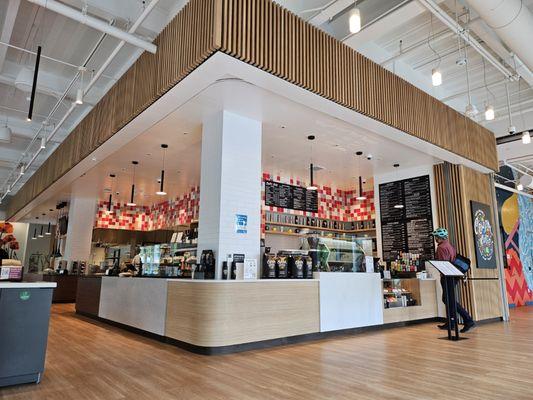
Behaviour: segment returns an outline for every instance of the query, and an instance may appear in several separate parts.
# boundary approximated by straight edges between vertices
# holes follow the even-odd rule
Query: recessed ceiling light
[[[358,156],[362,155],[364,153],[361,151],[357,151],[355,154]]]
[[[281,125],[280,127],[281,129],[285,129],[287,127],[285,125]]]
[[[184,135],[188,135],[190,133],[188,132],[183,132]]]
[[[96,157],[92,157],[91,160],[93,161],[97,161],[97,158]]]

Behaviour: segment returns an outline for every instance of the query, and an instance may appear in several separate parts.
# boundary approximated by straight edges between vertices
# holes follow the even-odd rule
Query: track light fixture
[[[494,108],[491,104],[487,103],[485,107],[485,119],[488,121],[494,120],[495,116],[495,113]]]
[[[357,1],[355,1],[354,4],[354,8],[350,11],[349,22],[349,29],[350,33],[354,34],[358,33],[361,29],[361,15],[360,10],[357,6]]]
[[[442,83],[442,75],[439,69],[435,68],[433,69],[432,70],[432,82],[433,86],[440,86]]]
[[[46,149],[46,138],[43,134],[43,137],[41,139],[41,143],[40,148],[42,149]]]
[[[164,186],[165,168],[165,156],[166,150],[169,146],[166,144],[161,144],[162,152],[163,150],[163,155],[162,168],[160,178],[160,187],[159,191],[156,192],[156,196],[157,195],[163,196],[167,194],[164,190]]]
[[[531,135],[529,131],[524,131],[522,135],[522,143],[525,144],[530,144],[531,142]]]
[[[127,204],[127,206],[132,206],[132,207],[136,206],[136,204],[134,200],[135,194],[135,175],[136,165],[138,165],[138,161],[132,161],[133,169],[133,173],[132,184],[131,189],[130,200]]]

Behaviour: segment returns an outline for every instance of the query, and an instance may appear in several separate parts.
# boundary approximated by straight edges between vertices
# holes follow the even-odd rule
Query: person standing
[[[437,245],[436,256],[436,260],[441,261],[448,261],[453,264],[457,256],[457,252],[453,245],[449,242],[448,231],[444,228],[439,228],[431,233],[435,240]],[[465,308],[457,301],[456,306],[458,314],[462,317],[464,325],[460,332],[465,333],[474,328],[476,325],[473,319]],[[443,293],[441,298],[446,305],[445,295],[446,291],[446,281],[442,274],[440,280]],[[457,287],[458,280],[454,278],[452,287],[447,287],[450,291]],[[439,325],[440,329],[448,330],[448,324]],[[450,329],[454,329],[453,325]]]

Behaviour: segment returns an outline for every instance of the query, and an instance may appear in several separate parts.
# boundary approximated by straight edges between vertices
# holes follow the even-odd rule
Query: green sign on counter
[[[30,297],[30,292],[26,290],[19,292],[19,298],[24,301],[28,300]]]

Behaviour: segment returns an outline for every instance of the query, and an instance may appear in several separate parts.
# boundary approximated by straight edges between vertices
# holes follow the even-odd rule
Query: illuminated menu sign
[[[318,212],[318,192],[309,190],[305,188],[273,181],[265,181],[265,205],[268,206],[278,207],[303,211]]]
[[[429,260],[434,258],[434,247],[433,240],[430,234],[433,230],[430,183],[429,175],[380,184],[379,189],[380,212],[382,239],[383,260],[388,261],[395,260],[400,251],[420,254],[422,260]]]

